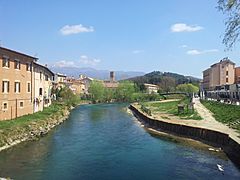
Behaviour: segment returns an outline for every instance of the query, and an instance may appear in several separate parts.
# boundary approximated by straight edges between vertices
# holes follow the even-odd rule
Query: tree
[[[95,102],[102,102],[104,99],[105,87],[104,89],[103,83],[95,80],[90,83],[89,92],[91,95],[92,101]]]
[[[64,88],[60,88],[62,89],[55,91],[58,92],[58,100],[65,102],[69,107],[72,106],[74,106],[78,104],[80,100],[80,97],[76,95],[74,95],[74,94],[70,88],[68,87],[62,87]]]
[[[133,99],[133,93],[135,93],[135,87],[134,83],[133,83],[129,81],[126,81],[119,83],[119,85],[117,89],[116,90],[116,98],[118,101],[127,102],[131,102]]]
[[[181,92],[190,93],[188,94],[192,93],[196,93],[200,90],[199,89],[197,86],[193,86],[195,85],[188,83],[190,84],[181,84],[176,87],[176,90]]]
[[[161,89],[166,92],[169,92],[174,90],[176,85],[176,82],[174,78],[166,76],[162,76],[161,79],[159,86],[160,88]]]
[[[227,16],[227,19],[225,23],[226,27],[224,36],[223,41],[223,45],[224,43],[228,50],[232,48],[236,42],[240,40],[240,1],[238,0],[219,0],[218,3],[218,7],[216,7],[221,11]]]

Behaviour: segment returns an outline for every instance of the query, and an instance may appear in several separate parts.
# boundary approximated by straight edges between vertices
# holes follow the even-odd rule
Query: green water
[[[68,120],[64,123],[53,130],[46,136],[37,141],[24,143],[0,153],[0,177],[10,177],[14,179],[74,179],[79,180],[97,179],[101,180],[114,179],[190,179],[240,179],[240,172],[230,160],[185,145],[178,144],[153,136],[148,133],[138,124],[137,120],[125,111],[126,104],[109,104],[107,105],[83,105],[73,110]],[[223,175],[217,168],[217,164],[224,165],[225,170]]]

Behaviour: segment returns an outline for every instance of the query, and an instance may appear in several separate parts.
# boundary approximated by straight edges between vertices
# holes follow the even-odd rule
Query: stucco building
[[[1,88],[0,95],[0,120],[4,120],[11,119],[24,115],[33,113],[34,91],[35,91],[34,86],[33,65],[37,60],[37,58],[18,52],[11,50],[6,48],[0,47],[0,90]]]
[[[51,103],[51,89],[52,91],[54,73],[45,66],[35,63],[33,63],[33,68],[34,68],[33,72],[34,80],[34,90],[35,88],[34,95],[34,112],[42,111],[44,107],[48,107]]]
[[[209,91],[213,90],[218,86],[233,84],[235,83],[235,63],[234,63],[230,60],[227,58],[223,58],[225,59],[220,60],[220,62],[214,64],[209,68],[204,71],[203,72],[203,88],[205,91]]]
[[[42,111],[44,107],[51,105],[51,96],[52,78],[54,74],[46,67],[36,63],[37,58],[12,50],[6,48],[0,47],[0,90],[0,120],[4,120],[13,119],[27,114],[31,114],[38,111]]]
[[[154,84],[149,84],[145,83],[144,85],[146,89],[146,92],[149,94],[153,94],[151,93],[157,94],[159,89],[159,86],[158,86]]]

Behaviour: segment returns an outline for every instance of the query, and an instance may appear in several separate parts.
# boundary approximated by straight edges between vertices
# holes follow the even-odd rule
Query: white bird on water
[[[224,168],[223,165],[217,164],[218,170],[222,172],[224,172]]]

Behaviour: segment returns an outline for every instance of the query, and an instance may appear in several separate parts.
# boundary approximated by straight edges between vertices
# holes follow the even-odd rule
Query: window
[[[31,92],[31,83],[28,82],[27,85],[27,92]]]
[[[16,93],[20,93],[20,82],[15,82],[14,91]]]
[[[7,57],[3,57],[3,62],[2,66],[4,67],[8,67],[9,69],[10,65],[9,58]]]
[[[29,63],[26,64],[26,69],[27,71],[31,71],[31,64]]]
[[[42,79],[42,72],[40,72],[40,79]]]
[[[19,104],[22,109],[24,105],[23,101],[22,100],[20,103],[21,104]]]
[[[228,78],[226,78],[226,83],[228,83]]]
[[[8,104],[9,103],[5,102],[3,104],[3,110],[7,110],[8,108]]]
[[[48,81],[48,75],[45,75],[45,81]]]
[[[20,61],[19,60],[15,60],[14,64],[14,68],[17,69],[21,70],[20,69]]]
[[[39,94],[41,97],[42,93],[42,88],[39,88]]]
[[[226,71],[226,76],[228,76],[228,71]]]
[[[2,81],[2,92],[4,93],[8,93],[9,91],[9,81]]]

